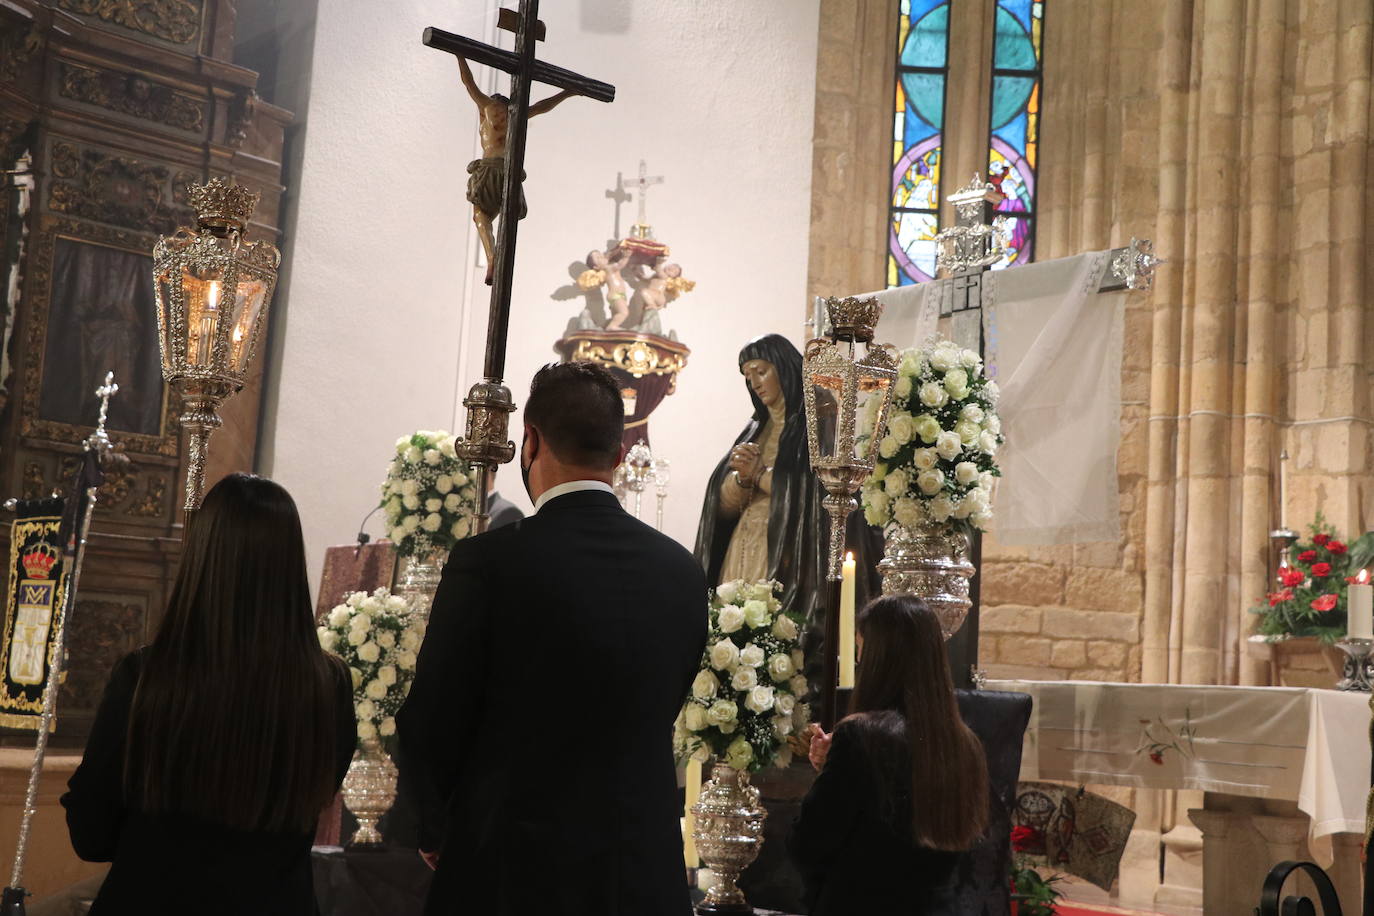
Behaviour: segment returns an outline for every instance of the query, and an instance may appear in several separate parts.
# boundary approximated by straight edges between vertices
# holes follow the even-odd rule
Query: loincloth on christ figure
[[[505,178],[505,157],[489,157],[473,160],[467,167],[470,176],[468,181],[466,199],[488,218],[497,218],[500,214]],[[523,219],[528,210],[521,185],[519,217]],[[526,176],[522,173],[521,177],[522,183]]]

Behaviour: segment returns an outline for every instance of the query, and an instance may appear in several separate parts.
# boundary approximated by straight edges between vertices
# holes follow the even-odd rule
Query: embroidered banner
[[[8,598],[2,639],[0,643],[0,725],[37,731],[42,710],[42,697],[56,642],[58,617],[68,584],[68,573],[61,548],[63,499],[21,503],[18,516],[11,526]]]

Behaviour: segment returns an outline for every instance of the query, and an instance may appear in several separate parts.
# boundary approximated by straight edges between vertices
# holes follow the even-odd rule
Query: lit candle
[[[1353,638],[1374,639],[1374,585],[1370,585],[1370,577],[1368,569],[1361,569],[1357,576],[1357,581],[1348,586],[1347,601],[1347,612],[1348,616],[1347,635]]]
[[[856,565],[852,553],[847,553],[842,572],[840,600],[839,637],[839,688],[853,688],[855,678],[855,581]]]
[[[686,767],[686,792],[684,820],[684,855],[686,868],[699,868],[699,859],[695,845],[694,834],[695,819],[691,808],[697,803],[700,794],[702,769],[701,762],[694,757],[688,760]]]

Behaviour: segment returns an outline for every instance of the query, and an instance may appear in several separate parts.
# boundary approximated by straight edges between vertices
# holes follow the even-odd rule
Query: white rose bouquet
[[[800,627],[795,619],[783,613],[775,593],[779,584],[770,581],[722,583],[710,597],[708,641],[700,669],[675,728],[675,749],[679,760],[716,758],[733,767],[755,771],[772,764],[787,766],[792,755],[785,738],[808,721],[810,712],[801,700],[808,688],[802,671],[803,657],[798,645]]]
[[[425,631],[425,619],[420,615],[412,615],[406,600],[383,587],[369,594],[361,591],[348,594],[344,602],[331,610],[317,632],[323,649],[341,657],[349,667],[353,682],[358,739],[363,740],[395,734],[395,715],[402,705],[413,680],[417,654]]]
[[[894,523],[905,526],[948,522],[985,531],[992,519],[992,482],[1000,474],[994,458],[1003,439],[996,407],[999,393],[995,382],[985,377],[981,357],[946,340],[935,340],[923,348],[903,351],[886,430],[874,431],[879,400],[873,397],[861,418],[860,437],[879,436],[875,470],[861,488],[865,515],[870,524],[885,528]]]
[[[396,441],[396,450],[381,488],[381,506],[384,510],[389,536],[398,554],[408,557],[422,556],[437,550],[447,550],[471,533],[477,498],[475,484],[465,464],[455,454],[455,437],[444,431],[422,430]]]

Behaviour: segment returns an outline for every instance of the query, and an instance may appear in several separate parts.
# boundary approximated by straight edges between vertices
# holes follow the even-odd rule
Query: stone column
[[[1251,821],[1267,847],[1269,854],[1265,869],[1266,874],[1273,866],[1285,861],[1305,861],[1308,857],[1305,841],[1311,823],[1306,816],[1254,816]],[[1315,899],[1315,889],[1310,881],[1304,875],[1291,878],[1285,887],[1284,896],[1297,894]],[[1256,886],[1252,893],[1254,900],[1258,902],[1261,886]]]
[[[1203,912],[1208,916],[1249,916],[1253,906],[1244,890],[1237,887],[1236,874],[1237,850],[1230,841],[1232,826],[1239,826],[1236,822],[1248,820],[1247,816],[1225,811],[1191,808],[1187,813],[1190,820],[1202,832],[1203,846]]]
[[[1199,828],[1190,824],[1178,823],[1163,836],[1164,854],[1164,873],[1163,882],[1156,896],[1156,903],[1165,907],[1198,909],[1202,908],[1204,902],[1203,835]]]
[[[1364,837],[1358,834],[1342,833],[1331,836],[1334,858],[1331,868],[1327,869],[1340,898],[1343,912],[1351,914],[1360,913],[1363,905],[1363,888],[1364,870],[1362,860]]]

